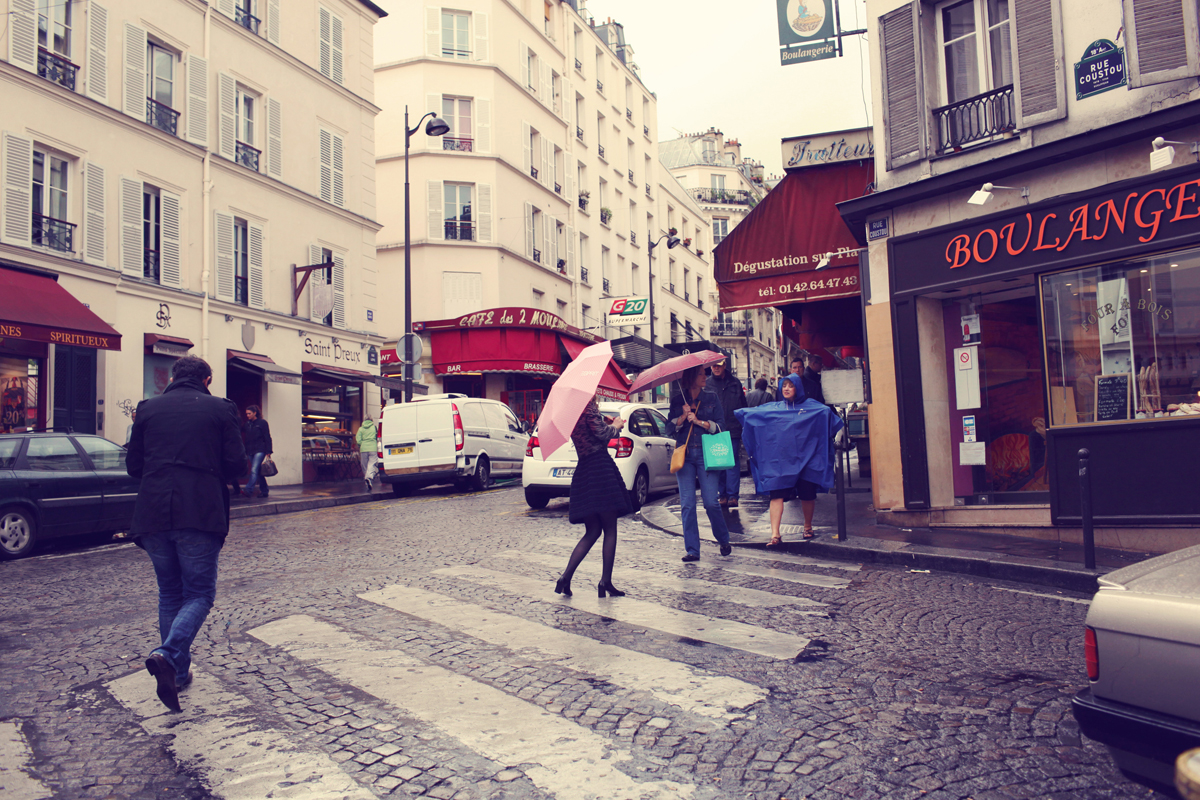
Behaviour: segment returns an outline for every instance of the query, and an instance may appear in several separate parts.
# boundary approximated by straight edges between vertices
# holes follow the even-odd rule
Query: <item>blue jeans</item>
[[[252,454],[250,462],[250,467],[244,491],[247,494],[252,494],[256,482],[261,493],[264,497],[268,494],[269,490],[264,476],[260,474],[261,465],[266,456],[265,451]]]
[[[141,536],[140,542],[150,557],[155,571],[159,590],[159,624],[161,645],[151,652],[162,654],[175,669],[177,683],[183,683],[189,674],[191,662],[190,648],[215,601],[219,554],[224,540],[218,534],[189,529],[183,529]]]
[[[739,465],[726,470],[717,471],[719,496],[723,498],[731,498],[735,499],[739,498],[741,477]],[[740,439],[734,437],[732,440],[735,462],[739,459],[741,446]]]
[[[702,449],[698,447],[688,447],[683,468],[676,473],[680,496],[685,548],[687,555],[699,555],[700,543],[696,506],[696,484],[699,480],[702,501],[716,539],[722,545],[729,544],[729,531],[718,501],[718,473],[705,470]]]

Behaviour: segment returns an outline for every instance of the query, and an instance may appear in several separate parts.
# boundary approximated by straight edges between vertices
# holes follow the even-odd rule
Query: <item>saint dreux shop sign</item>
[[[360,343],[355,341],[343,341],[314,336],[306,336],[303,342],[304,360],[316,363],[324,363],[343,368],[369,371],[368,350],[360,347]]]
[[[782,140],[782,154],[785,169],[792,171],[802,168],[874,158],[874,150],[871,138],[871,129],[857,129],[789,138]]]
[[[1200,234],[1200,167],[1193,166],[1116,183],[1097,191],[1077,193],[1017,210],[988,216],[966,225],[891,240],[892,285],[894,294],[923,293],[984,278],[1088,265],[1095,262],[1137,257],[1146,252],[1194,245]]]

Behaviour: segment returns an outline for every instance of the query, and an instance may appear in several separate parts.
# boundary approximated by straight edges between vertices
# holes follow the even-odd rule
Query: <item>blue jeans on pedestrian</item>
[[[739,498],[741,476],[739,464],[729,469],[717,471],[718,481],[718,493],[720,498],[730,498],[735,499]],[[740,439],[734,437],[732,440],[735,462],[739,462],[740,448]]]
[[[175,669],[177,683],[183,684],[189,675],[191,662],[190,649],[215,600],[219,553],[223,545],[223,538],[218,534],[190,529],[183,529],[140,536],[140,542],[152,561],[159,589],[159,624],[161,645],[151,652],[162,654]]]
[[[729,531],[718,500],[718,473],[705,470],[702,450],[699,446],[688,447],[684,465],[676,474],[680,497],[685,549],[688,555],[699,556],[700,542],[696,506],[696,485],[698,480],[703,505],[708,517],[715,539],[722,545],[729,544]]]
[[[259,452],[252,455],[250,461],[250,469],[245,486],[244,493],[248,495],[253,494],[253,490],[256,482],[260,492],[264,497],[268,495],[269,489],[266,482],[266,478],[260,472],[261,465],[266,456],[266,452]]]

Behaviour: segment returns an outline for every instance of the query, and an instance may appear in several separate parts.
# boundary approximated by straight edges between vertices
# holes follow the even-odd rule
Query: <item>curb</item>
[[[235,506],[230,509],[230,520],[283,514],[346,505],[351,505],[389,499],[393,499],[393,495],[389,492],[385,494],[380,493],[348,495],[287,500],[257,505]]]

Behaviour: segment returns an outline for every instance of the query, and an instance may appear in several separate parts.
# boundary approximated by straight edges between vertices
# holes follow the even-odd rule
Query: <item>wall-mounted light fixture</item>
[[[232,315],[226,314],[225,313],[224,318],[227,323],[232,322],[233,322],[234,318]]]
[[[980,190],[976,191],[968,200],[968,204],[982,206],[992,199],[993,192],[997,190],[1015,190],[1019,189],[1022,197],[1028,201],[1030,194],[1028,187],[1020,187],[1000,186],[989,182],[983,184]]]
[[[1150,157],[1150,169],[1153,171],[1167,167],[1173,163],[1175,155],[1175,148],[1170,145],[1185,144],[1186,142],[1166,140],[1161,136],[1155,138],[1152,142],[1152,151]],[[1191,154],[1200,154],[1200,142],[1192,142],[1190,149]]]
[[[264,323],[264,330],[265,330],[269,331],[274,329],[274,324],[270,323]]]
[[[302,338],[306,336],[306,332],[303,330],[298,330],[298,335],[301,339]]]
[[[335,345],[340,344],[340,340],[336,337],[331,337],[331,343]]]
[[[831,255],[832,254],[828,253],[823,254],[814,270],[815,271],[823,270],[829,266],[831,262]]]

